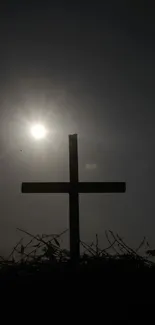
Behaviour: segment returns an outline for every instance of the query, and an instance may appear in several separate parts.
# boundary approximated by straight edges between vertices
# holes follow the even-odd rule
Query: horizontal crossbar
[[[80,182],[76,184],[69,183],[65,182],[33,182],[27,183],[29,182],[25,182],[23,183],[22,184],[22,193],[70,193],[74,192],[83,193],[124,193],[126,190],[126,183],[124,182]]]

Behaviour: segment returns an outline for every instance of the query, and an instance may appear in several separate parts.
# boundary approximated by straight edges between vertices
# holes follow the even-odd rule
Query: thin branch
[[[131,248],[127,245],[126,244],[119,236],[117,233],[117,236],[119,240],[124,246],[125,248],[126,246],[126,248],[129,252],[133,254],[137,257],[141,257],[136,253],[136,251]]]
[[[109,231],[112,237],[116,240],[117,244],[118,244],[123,248],[127,251],[125,252],[128,252],[128,254],[131,254],[130,247],[129,249],[125,247],[127,246],[125,244],[121,242],[121,239],[118,240],[114,234],[110,229]]]
[[[85,243],[81,241],[80,240],[81,245],[88,251],[95,256],[96,254],[95,250],[91,247]]]
[[[115,249],[114,245],[116,241],[115,237],[114,239],[114,243],[112,244],[109,238],[107,231],[105,231],[105,234],[108,241],[111,246],[111,248],[116,252],[114,253],[119,254],[119,252]]]
[[[17,243],[10,254],[8,258],[8,261],[12,256],[14,252],[15,252],[17,248],[21,243],[23,240],[23,239],[22,237],[19,241],[18,243],[17,241]]]
[[[144,246],[146,239],[145,235],[142,241],[136,250],[136,254],[142,247],[143,246]]]

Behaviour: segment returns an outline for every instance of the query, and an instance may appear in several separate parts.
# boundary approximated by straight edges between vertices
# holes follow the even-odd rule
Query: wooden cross
[[[22,193],[69,193],[69,218],[70,240],[70,255],[72,261],[78,261],[80,256],[80,243],[79,220],[79,193],[124,193],[126,190],[126,182],[79,182],[78,173],[78,148],[77,135],[75,134],[73,135],[69,135],[69,156],[70,178],[70,182],[36,182],[22,183]]]

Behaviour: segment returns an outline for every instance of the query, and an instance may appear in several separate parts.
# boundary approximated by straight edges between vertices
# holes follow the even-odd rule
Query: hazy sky
[[[79,152],[80,180],[95,181],[127,181],[127,193],[108,195],[81,195],[80,200],[80,214],[81,236],[83,240],[91,241],[98,232],[102,243],[105,229],[117,231],[133,244],[138,243],[142,236],[146,235],[152,244],[154,243],[155,215],[154,193],[155,171],[155,157],[154,153],[155,137],[154,123],[155,113],[155,94],[154,90],[155,78],[155,32],[154,11],[149,2],[119,1],[54,1],[29,1],[5,1],[0,12],[0,138],[0,253],[6,251],[16,240],[19,236],[16,231],[16,227],[21,227],[34,233],[57,233],[68,227],[68,195],[24,195],[20,193],[21,181],[59,181],[68,180],[68,134],[77,132],[79,136]],[[37,143],[30,137],[29,126],[39,120],[47,125],[50,132],[47,139]]]

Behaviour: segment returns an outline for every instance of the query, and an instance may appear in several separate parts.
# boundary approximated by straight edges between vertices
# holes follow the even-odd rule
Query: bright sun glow
[[[38,140],[42,139],[46,137],[47,131],[46,129],[43,125],[39,124],[35,124],[37,125],[33,125],[31,129],[31,133],[33,137],[37,140]]]

